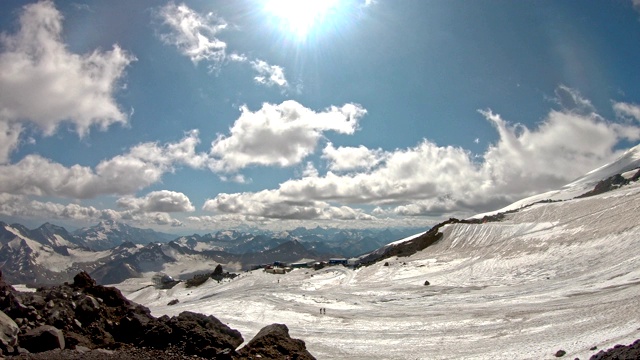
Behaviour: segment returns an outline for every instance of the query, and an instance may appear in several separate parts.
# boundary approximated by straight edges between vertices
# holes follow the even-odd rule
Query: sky
[[[172,233],[188,233],[247,227],[282,230],[301,227],[375,228],[429,226],[449,217],[465,217],[502,207],[527,196],[558,188],[610,161],[640,141],[640,0],[585,1],[263,0],[125,1],[3,1],[0,5],[0,220],[34,227],[46,221],[72,228],[88,226],[107,219]]]

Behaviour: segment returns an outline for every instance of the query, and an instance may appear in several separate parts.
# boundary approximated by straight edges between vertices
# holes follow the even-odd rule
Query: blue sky
[[[427,226],[450,216],[463,217],[501,207],[524,197],[559,187],[609,161],[640,141],[640,2],[632,1],[519,1],[263,0],[162,2],[157,1],[2,1],[0,18],[0,219],[35,226],[47,221],[79,228],[108,218],[165,231],[187,233],[246,226],[285,229],[301,226],[373,227]]]

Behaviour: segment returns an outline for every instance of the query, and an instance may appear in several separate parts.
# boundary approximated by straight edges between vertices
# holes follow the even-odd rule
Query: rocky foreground
[[[73,284],[39,288],[35,293],[18,292],[3,279],[0,270],[0,354],[6,357],[20,359],[116,359],[120,360],[169,359],[315,359],[306,349],[304,341],[290,338],[286,325],[274,324],[265,327],[241,349],[235,350],[245,341],[240,333],[224,324],[214,317],[185,311],[174,317],[163,316],[158,318],[151,316],[149,309],[126,299],[117,288],[98,285],[85,271],[76,275]]]

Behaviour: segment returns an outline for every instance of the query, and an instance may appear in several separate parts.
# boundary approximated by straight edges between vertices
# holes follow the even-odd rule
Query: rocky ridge
[[[67,283],[57,286],[43,287],[32,293],[18,292],[4,280],[0,271],[0,353],[5,356],[24,359],[154,359],[204,358],[227,359],[279,358],[304,359],[314,359],[302,340],[290,339],[286,325],[274,324],[263,328],[256,337],[240,350],[235,350],[245,341],[240,333],[224,324],[214,317],[191,312],[183,312],[176,316],[153,317],[148,308],[130,301],[123,296],[117,288],[98,285],[85,271],[76,275],[72,284]]]

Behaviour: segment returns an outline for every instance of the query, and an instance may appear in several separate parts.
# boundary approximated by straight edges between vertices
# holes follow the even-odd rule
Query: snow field
[[[596,352],[619,343],[627,344],[640,336],[640,186],[632,185],[600,196],[562,202],[539,204],[508,215],[504,221],[484,224],[451,224],[440,230],[445,234],[438,243],[410,257],[388,259],[389,266],[383,266],[385,261],[355,270],[337,266],[315,271],[311,269],[297,269],[285,275],[275,275],[257,271],[248,272],[233,280],[220,283],[210,280],[200,287],[187,289],[181,284],[170,290],[160,290],[150,287],[127,293],[130,299],[148,306],[154,315],[174,315],[186,310],[210,314],[240,331],[248,341],[265,325],[282,322],[288,326],[292,337],[303,339],[311,353],[320,359],[554,359],[554,353],[561,348],[567,352],[566,358],[586,359]],[[179,305],[166,306],[171,299],[180,299]],[[326,315],[320,313],[319,308],[326,308]],[[427,279],[432,285],[423,286]],[[595,345],[599,350],[588,350]]]

